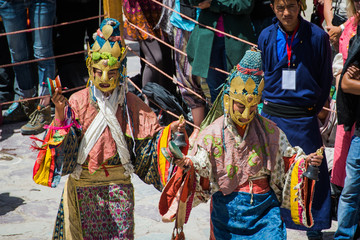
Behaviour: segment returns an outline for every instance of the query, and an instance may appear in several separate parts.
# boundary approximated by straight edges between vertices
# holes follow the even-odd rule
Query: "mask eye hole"
[[[101,77],[102,73],[102,70],[95,68],[93,69],[94,75],[99,76]]]
[[[116,69],[112,69],[114,70],[110,70],[108,73],[108,75],[109,79],[114,78],[117,76],[118,70]]]

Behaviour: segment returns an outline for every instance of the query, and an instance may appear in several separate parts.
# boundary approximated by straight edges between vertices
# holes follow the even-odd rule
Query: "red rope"
[[[138,30],[142,31],[143,32],[151,37],[155,39],[159,42],[178,52],[183,55],[187,57],[187,53],[184,52],[176,48],[170,44],[155,36],[149,33],[137,26],[130,22],[126,19],[127,22],[132,26]],[[229,75],[229,72],[225,71],[225,70],[209,66],[211,67],[208,68],[210,68],[225,74],[228,75]]]
[[[71,24],[87,21],[103,17],[104,15],[100,15],[92,17],[77,20],[66,22],[61,23],[52,25],[45,26],[34,28],[27,29],[11,32],[2,33],[1,32],[0,37],[10,35],[22,33],[27,32],[32,32],[32,31],[45,29],[57,27],[61,26],[65,26]]]
[[[193,94],[202,100],[206,102],[211,105],[211,103],[202,97],[202,96],[191,89],[186,87],[180,82],[176,80],[160,69],[155,66],[145,59],[141,57],[133,50],[128,46],[128,48],[133,54],[137,56],[143,61],[150,66],[165,76],[171,80],[176,84],[181,86],[182,87],[186,89]]]
[[[169,10],[174,12],[180,15],[181,17],[191,21],[203,27],[218,33],[222,34],[226,36],[234,39],[252,46],[257,47],[257,44],[252,43],[248,41],[241,39],[237,37],[224,32],[214,28],[210,27],[199,22],[181,13],[176,11],[170,7],[157,1],[158,0],[151,0],[154,2]],[[236,24],[240,24],[238,23],[233,23]]]
[[[48,60],[64,57],[80,54],[82,54],[86,52],[85,50],[81,50],[83,51],[79,51],[71,53],[70,53],[59,55],[54,56],[45,58],[34,59],[20,62],[7,64],[1,65],[0,64],[0,68],[12,67],[15,66],[25,64],[37,62]]]
[[[45,95],[41,96],[28,98],[25,98],[17,100],[5,102],[0,103],[0,106],[4,105],[8,105],[14,103],[23,102],[33,100],[41,99],[51,96],[49,95]],[[65,93],[74,91],[82,89],[86,87],[85,85],[77,87],[71,89],[63,90],[62,93]]]

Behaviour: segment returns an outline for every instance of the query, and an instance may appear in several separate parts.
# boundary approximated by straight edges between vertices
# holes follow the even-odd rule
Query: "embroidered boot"
[[[21,127],[21,134],[24,135],[36,135],[46,130],[44,128],[44,125],[49,125],[51,121],[51,109],[50,105],[46,107],[39,105],[38,105],[37,109],[29,116],[30,120],[27,124]]]

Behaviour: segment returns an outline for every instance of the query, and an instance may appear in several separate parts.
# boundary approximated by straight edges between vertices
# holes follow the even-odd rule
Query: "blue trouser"
[[[216,239],[227,240],[266,239],[286,240],[286,230],[284,222],[281,220],[279,204],[274,192],[271,190],[264,194],[252,194],[244,192],[234,192],[225,196],[219,191],[213,194],[211,204],[212,208],[211,212],[212,236]]]
[[[356,136],[352,139],[346,162],[346,176],[344,186],[339,200],[338,211],[338,228],[335,234],[334,239],[353,239],[355,234],[359,219],[360,193],[360,137]]]
[[[33,28],[52,25],[54,22],[56,11],[56,0],[7,0],[9,1],[0,0],[0,15],[2,18],[6,32],[9,33],[15,31],[23,30],[27,28],[27,7],[29,10],[29,17],[32,29]],[[43,95],[48,94],[48,89],[46,86],[46,80],[48,77],[53,78],[55,77],[55,59],[42,61],[38,61],[38,83],[37,82],[31,68],[32,64],[26,64],[14,66],[15,77],[20,90],[19,94],[23,97],[29,97],[33,95],[35,86],[39,84],[39,95]],[[47,29],[32,31],[33,49],[35,59],[51,57],[53,56],[52,40],[52,28]],[[30,59],[30,52],[28,47],[27,36],[26,32],[17,34],[7,35],[8,43],[11,55],[12,63],[22,62]]]

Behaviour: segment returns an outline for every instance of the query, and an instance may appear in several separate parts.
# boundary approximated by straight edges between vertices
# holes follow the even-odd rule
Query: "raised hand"
[[[55,124],[58,125],[63,122],[65,118],[64,115],[64,111],[67,101],[67,99],[61,94],[61,90],[57,88],[56,88],[54,93],[51,99],[55,106]]]

